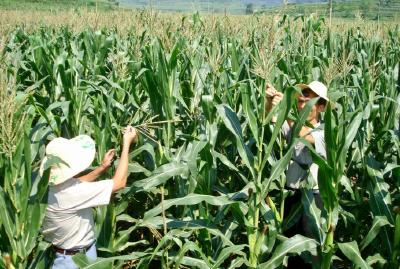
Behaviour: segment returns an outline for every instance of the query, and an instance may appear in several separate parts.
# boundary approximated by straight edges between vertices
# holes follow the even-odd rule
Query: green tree
[[[249,3],[247,4],[246,5],[246,9],[245,13],[248,14],[253,14],[254,12],[254,5],[253,3]]]
[[[360,2],[360,7],[361,15],[364,17],[368,17],[368,13],[369,15],[373,9],[374,1],[372,0],[365,0]]]

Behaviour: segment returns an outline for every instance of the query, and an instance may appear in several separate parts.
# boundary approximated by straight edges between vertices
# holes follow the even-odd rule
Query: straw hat
[[[40,174],[42,176],[45,169],[50,168],[49,184],[54,185],[60,184],[78,174],[88,168],[94,160],[95,154],[95,143],[88,135],[80,135],[71,139],[66,139],[61,137],[53,139],[46,147],[46,156],[41,163]]]
[[[297,86],[301,88],[302,90],[306,89],[310,89],[312,91],[320,97],[328,102],[329,102],[328,94],[328,90],[326,86],[322,83],[318,81],[314,81],[309,84],[298,84]]]

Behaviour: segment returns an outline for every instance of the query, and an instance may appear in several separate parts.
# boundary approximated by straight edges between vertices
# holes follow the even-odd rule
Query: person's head
[[[80,173],[89,167],[93,161],[95,156],[95,143],[88,135],[80,135],[71,139],[67,139],[60,137],[53,139],[46,147],[46,155],[41,164],[40,171],[41,177],[46,169],[50,168],[49,183],[51,185],[57,185],[62,183]]]
[[[327,96],[327,90],[326,86],[322,83],[317,81],[314,81],[309,84],[301,84],[297,85],[302,89],[302,94],[298,96],[297,105],[298,111],[302,110],[308,101],[314,98],[319,97],[317,103],[312,107],[309,115],[307,120],[310,122],[319,122],[319,114],[325,110],[326,105],[329,100]]]

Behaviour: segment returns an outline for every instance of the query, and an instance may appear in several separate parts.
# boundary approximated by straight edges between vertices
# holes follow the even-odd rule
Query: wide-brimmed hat
[[[53,139],[46,147],[46,155],[41,164],[40,171],[40,175],[42,176],[45,169],[50,168],[49,184],[54,185],[60,184],[78,174],[88,168],[94,160],[95,154],[95,143],[88,135],[80,135],[71,139],[66,139],[61,137]]]
[[[326,86],[322,83],[318,81],[314,81],[309,84],[298,84],[296,85],[302,89],[302,90],[306,89],[310,89],[312,91],[320,97],[328,102],[330,101],[328,97],[328,90]]]

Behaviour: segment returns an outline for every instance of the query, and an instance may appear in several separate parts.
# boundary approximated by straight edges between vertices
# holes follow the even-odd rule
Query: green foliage
[[[128,187],[116,194],[109,206],[95,208],[97,244],[100,258],[92,265],[82,254],[73,257],[78,266],[92,268],[118,268],[125,264],[138,268],[164,267],[229,268],[282,267],[289,255],[300,255],[319,268],[330,268],[335,262],[366,268],[377,265],[387,268],[398,268],[400,255],[399,180],[400,147],[399,136],[400,95],[396,84],[400,58],[399,29],[387,29],[386,38],[370,38],[359,30],[349,29],[340,33],[329,31],[322,19],[302,17],[291,19],[286,17],[271,23],[271,31],[255,31],[250,24],[244,36],[233,37],[218,23],[212,33],[198,13],[184,19],[181,26],[171,34],[169,24],[162,30],[165,34],[157,36],[150,25],[139,33],[133,31],[123,35],[114,29],[90,30],[74,33],[67,27],[54,29],[45,27],[29,32],[20,27],[10,33],[1,55],[7,76],[15,75],[15,88],[18,93],[27,95],[21,109],[27,112],[24,136],[20,136],[14,154],[0,156],[0,264],[43,269],[48,259],[45,243],[41,241],[39,230],[45,206],[46,177],[40,178],[37,172],[47,141],[55,136],[71,137],[84,133],[92,136],[97,143],[96,166],[108,148],[120,149],[121,129],[128,124],[136,126],[142,134],[138,145],[130,155]],[[287,239],[283,233],[294,217],[284,215],[285,199],[285,171],[297,142],[305,142],[298,135],[315,100],[311,100],[300,113],[295,108],[296,83],[320,80],[328,84],[334,105],[329,105],[323,116],[328,159],[323,159],[308,145],[319,168],[319,184],[324,210],[318,210],[312,196],[305,191],[301,200],[315,238],[298,235]],[[265,110],[265,82],[270,82],[285,94],[283,101],[268,115]],[[288,116],[296,121],[292,142],[286,143],[281,137],[280,128]],[[275,115],[277,119],[275,125],[270,122]]]

